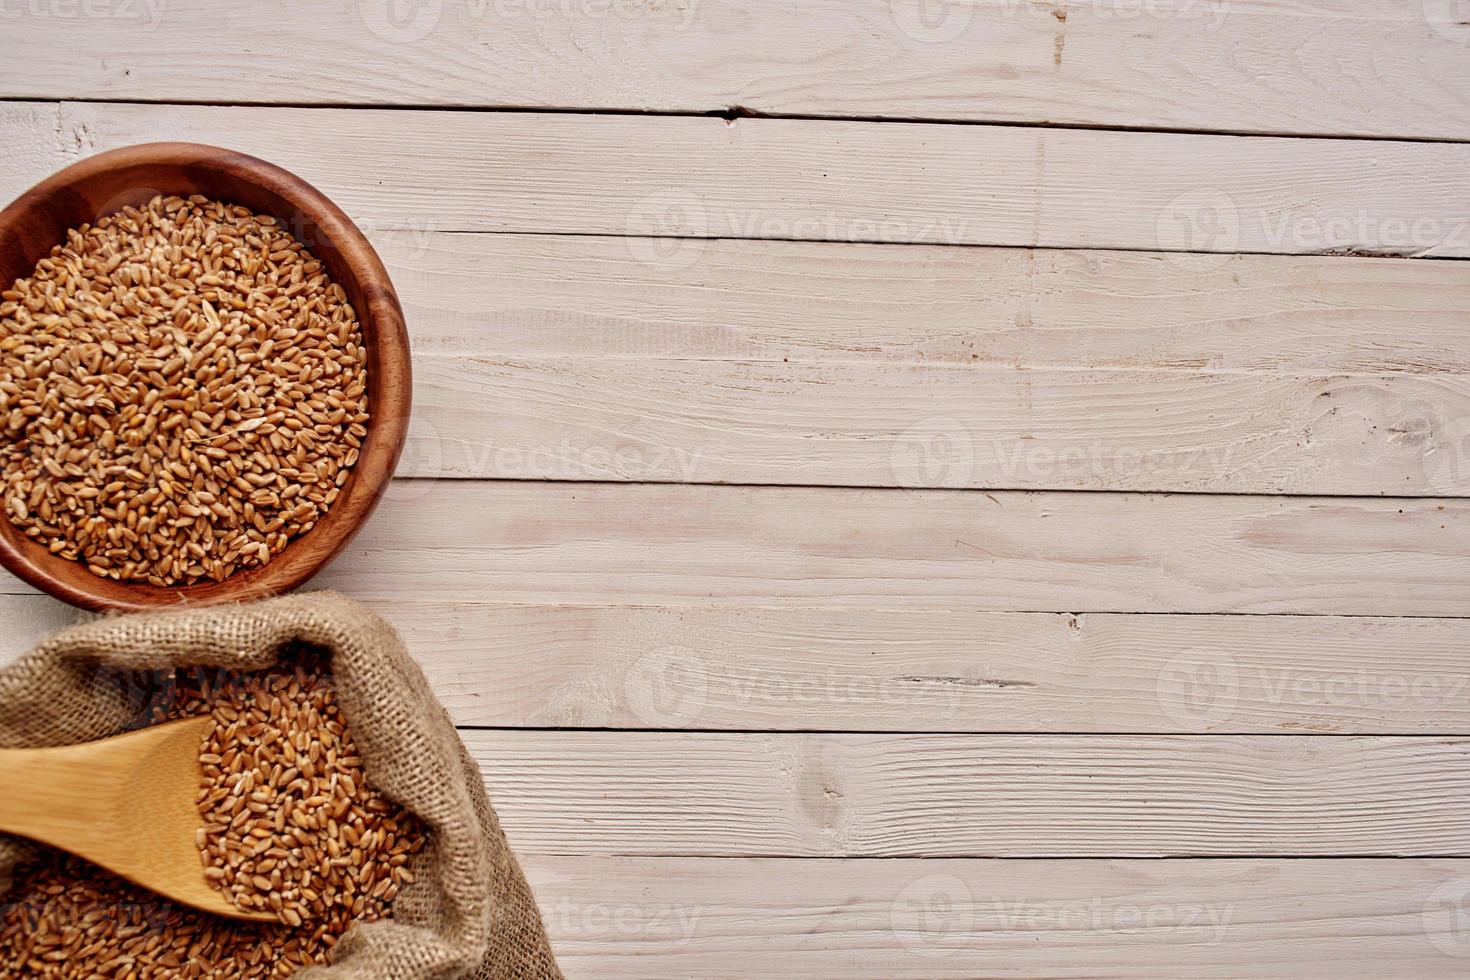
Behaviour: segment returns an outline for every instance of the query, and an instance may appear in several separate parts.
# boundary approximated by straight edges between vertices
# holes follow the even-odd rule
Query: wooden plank
[[[773,0],[701,0],[656,4],[508,0],[418,4],[404,10],[383,2],[239,2],[224,13],[205,0],[144,0],[136,4],[16,6],[0,44],[0,56],[10,67],[2,94],[12,97],[517,107],[709,112],[737,106],[764,113],[976,120],[1259,132],[1354,134],[1459,139],[1470,137],[1470,75],[1463,52],[1470,34],[1454,15],[1454,4],[1396,0],[1367,4],[1330,0],[1058,0],[928,4],[915,0],[818,0],[796,7]],[[55,57],[63,31],[66,57]]]
[[[87,152],[154,139],[184,139],[229,146],[272,160],[314,182],[370,229],[644,235],[662,238],[746,238],[1303,254],[1339,251],[1442,257],[1470,257],[1470,144],[1269,138],[845,121],[591,115],[95,104],[62,105],[56,152]],[[0,190],[14,195],[40,177],[7,149],[0,157]],[[644,255],[649,262],[678,264],[699,251],[697,242]],[[40,117],[56,112],[49,104],[29,104]]]
[[[0,176],[0,199],[7,203],[33,184],[76,158],[77,146],[66,147],[60,118],[62,109],[57,105],[0,102],[0,133],[4,134],[4,145],[0,147],[0,158],[9,174]]]
[[[373,602],[374,610],[396,626],[456,723],[464,726],[583,728],[1083,733],[1150,732],[1394,734],[1459,734],[1470,730],[1470,671],[1462,653],[1470,643],[1470,620],[1406,618],[982,613],[958,611],[531,606],[402,600]],[[1,664],[84,614],[45,596],[0,596]]]
[[[1450,734],[1470,732],[1470,620],[1396,618],[985,613],[936,611],[523,606],[395,601],[374,608],[397,626],[457,724],[504,727],[987,732],[1286,732]]]
[[[960,857],[1369,856],[1470,856],[1470,740],[1444,738],[1154,735],[1147,736],[653,733],[485,730],[463,732],[514,847],[525,853],[655,856]]]
[[[334,564],[312,582],[370,601],[492,601],[515,604],[630,605],[1064,612],[1224,613],[1452,617],[1470,617],[1470,503],[1461,500],[1164,496],[1094,493],[975,492],[419,480],[395,482],[373,519]],[[0,574],[0,595],[35,591]]]
[[[1364,371],[1464,371],[1459,309],[1470,308],[1470,281],[1447,265],[1306,257],[1243,256],[1219,268],[1182,273],[1160,255],[763,242],[713,242],[696,265],[664,272],[635,259],[622,240],[399,233],[380,236],[409,301],[419,353],[416,439],[424,443],[401,472],[417,477],[470,477],[1244,492],[1462,494],[1470,487],[1470,465],[1460,465],[1470,410],[1460,381],[1359,377]],[[1199,314],[1201,292],[1217,300],[1218,313]],[[925,368],[876,366],[874,361],[923,361]],[[981,371],[1051,365],[1066,370]],[[1314,371],[1290,377],[1249,372]],[[465,355],[510,353],[484,361]]]
[[[1178,855],[1395,855],[1463,857],[1470,848],[1470,742],[1433,738],[1247,736],[843,735],[732,735],[728,733],[530,732],[464,732],[515,847],[530,854],[713,855],[721,857],[1174,857]]]
[[[415,366],[414,452],[400,474],[415,477],[912,487],[1378,495],[1470,496],[1470,378],[1445,376],[1314,376],[1119,370],[1036,370],[997,367],[620,358],[477,358],[419,355]]]
[[[528,855],[524,862],[559,960],[568,977],[645,979],[729,976],[735,963],[742,975],[825,980],[839,975],[915,980],[1007,976],[1152,978],[1301,977],[1462,977],[1470,940],[1456,902],[1470,885],[1470,861],[1440,859],[1240,860],[872,860],[567,857]]]
[[[672,357],[690,359],[892,362],[1046,368],[1118,368],[1307,373],[1470,372],[1463,320],[1470,307],[1470,279],[1455,265],[1366,258],[1237,255],[1218,261],[1157,253],[723,240],[702,241],[688,263],[648,263],[658,240],[587,236],[442,234],[415,229],[383,229],[372,236],[405,303],[416,353],[530,357]]]
[[[486,600],[515,603],[960,609],[995,611],[1224,612],[1414,616],[1470,616],[1470,501],[1169,496],[1092,493],[998,493],[708,486],[407,481],[395,484],[375,518],[316,583],[368,599]]]
[[[6,665],[54,631],[81,621],[88,614],[44,595],[30,594],[26,595],[0,595],[0,666]]]

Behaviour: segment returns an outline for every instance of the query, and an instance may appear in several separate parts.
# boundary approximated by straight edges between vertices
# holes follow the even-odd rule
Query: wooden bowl
[[[0,565],[45,592],[91,611],[126,610],[253,599],[282,593],[300,586],[342,550],[370,514],[389,483],[405,440],[411,404],[410,359],[403,312],[380,257],[345,213],[309,184],[279,167],[249,156],[216,147],[184,143],[153,143],[101,153],[65,169],[23,194],[0,214],[0,289],[27,275],[74,228],[130,206],[140,206],[158,194],[200,194],[279,218],[325,266],[346,292],[360,320],[366,351],[370,421],[359,459],[327,514],[264,566],[241,571],[223,581],[162,589],[146,583],[118,582],[96,576],[81,563],[56,557],[23,534],[0,513]]]

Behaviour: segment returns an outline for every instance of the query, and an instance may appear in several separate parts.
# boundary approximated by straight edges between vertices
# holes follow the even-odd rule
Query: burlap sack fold
[[[381,792],[416,813],[431,830],[430,844],[412,866],[417,879],[398,896],[393,919],[356,926],[336,947],[333,965],[300,971],[303,980],[414,980],[560,978],[533,897],[492,810],[478,769],[393,628],[358,604],[334,593],[287,596],[258,603],[103,618],[56,634],[0,673],[0,748],[41,747],[99,739],[138,725],[145,693],[112,680],[124,672],[200,666],[249,671],[287,662],[307,645],[328,654],[333,682],[370,779]],[[0,897],[11,888],[11,870],[32,851],[29,843],[0,834]]]

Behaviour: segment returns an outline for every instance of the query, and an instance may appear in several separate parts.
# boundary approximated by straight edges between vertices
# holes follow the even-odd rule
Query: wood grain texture
[[[1470,73],[1463,55],[1470,33],[1453,15],[1453,5],[1400,0],[1361,5],[1337,0],[1173,0],[1135,4],[1106,0],[1020,0],[926,5],[917,0],[819,0],[796,7],[773,0],[703,0],[658,4],[507,0],[417,5],[403,10],[382,2],[241,2],[224,13],[204,0],[118,4],[112,17],[84,17],[68,6],[17,8],[0,43],[0,57],[12,66],[2,94],[13,97],[537,107],[710,112],[737,106],[764,113],[976,120],[1260,132],[1355,134],[1463,139],[1470,135]],[[68,58],[53,58],[56,32],[65,30]],[[214,43],[223,29],[233,40],[223,51]]]
[[[375,608],[397,626],[457,724],[502,727],[999,732],[1282,732],[1452,734],[1470,730],[1470,671],[1463,654],[1470,642],[1470,620],[1400,618],[981,613],[964,611],[515,606],[389,602]]]
[[[886,731],[901,732],[1458,734],[1470,730],[1470,672],[1462,655],[1470,641],[1470,619],[991,613],[931,610],[524,606],[426,600],[377,601],[372,608],[396,626],[456,723],[469,727]],[[0,596],[1,663],[83,615],[45,596]]]
[[[666,271],[639,260],[621,238],[416,233],[405,229],[380,236],[393,274],[408,298],[418,353],[417,449],[400,472],[409,476],[1065,489],[1460,495],[1470,489],[1470,407],[1462,380],[1436,376],[1465,371],[1459,309],[1470,307],[1470,280],[1451,264],[1315,257],[1241,256],[1203,269],[1156,254],[713,240],[692,265]]]
[[[926,980],[983,976],[1157,978],[1278,977],[1355,977],[1376,980],[1391,972],[1426,978],[1461,977],[1470,940],[1453,903],[1470,882],[1470,862],[1452,859],[1228,860],[831,860],[528,856],[524,862],[560,963],[568,977],[650,979],[743,975],[824,980],[837,976]]]
[[[510,839],[519,852],[559,854],[856,857],[1145,857],[1217,855],[1334,856],[1361,855],[1470,856],[1470,741],[1451,738],[1272,736],[1137,736],[774,734],[465,731]]]
[[[1470,617],[1470,506],[1465,501],[1424,499],[1289,498],[849,489],[458,481],[396,481],[376,515],[345,553],[311,583],[370,601],[493,601],[516,604],[825,607],[845,609],[967,609],[981,611],[1220,613]],[[33,591],[3,576],[0,591],[11,595]]]
[[[476,358],[419,355],[412,439],[420,443],[401,476],[426,477],[957,488],[1379,495],[1470,496],[1470,378],[1393,375],[1310,376],[1127,370],[1043,370],[995,367],[654,359]]]
[[[961,609],[997,611],[1226,612],[1417,616],[1470,616],[1470,505],[1463,501],[1128,495],[1101,493],[996,493],[651,485],[398,481],[378,513],[339,560],[313,582],[368,599],[486,600],[519,603]]]
[[[92,151],[149,140],[178,139],[229,146],[270,160],[313,181],[367,229],[639,235],[687,240],[646,255],[655,264],[687,263],[705,238],[779,239],[1300,254],[1350,251],[1434,257],[1470,257],[1470,145],[1117,132],[928,124],[899,125],[849,121],[593,115],[91,104],[63,104],[54,141],[58,162]],[[9,153],[0,157],[0,197],[39,177],[12,166]],[[30,103],[40,117],[57,113],[53,104]],[[16,164],[35,164],[28,150]]]
[[[650,263],[660,244],[654,239],[588,236],[441,234],[419,229],[377,229],[370,236],[388,266],[408,314],[415,353],[479,356],[696,359],[955,364],[1040,368],[1115,368],[1312,373],[1470,373],[1470,353],[1464,345],[1464,311],[1470,308],[1470,278],[1456,265],[1339,256],[1187,256],[1159,253],[725,240],[702,241],[686,265]]]
[[[44,104],[0,102],[0,130],[5,133],[5,145],[0,150],[0,157],[10,174],[0,186],[0,203],[7,204],[30,187],[74,159],[80,149],[74,145],[68,149],[62,142],[61,108],[59,104]]]

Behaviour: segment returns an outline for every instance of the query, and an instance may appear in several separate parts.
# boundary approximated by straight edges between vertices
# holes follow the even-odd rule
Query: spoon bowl
[[[52,748],[0,750],[0,831],[26,837],[71,853],[176,902],[219,916],[279,924],[279,917],[240,909],[210,885],[204,874],[197,837],[204,823],[195,803],[204,774],[198,755],[211,719],[197,718],[172,722],[89,743]]]

